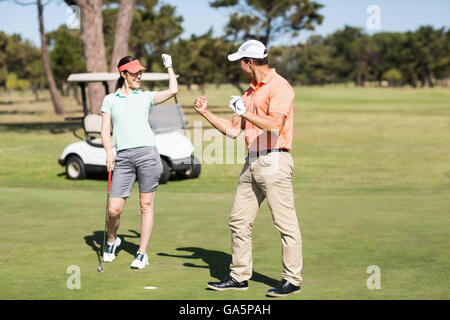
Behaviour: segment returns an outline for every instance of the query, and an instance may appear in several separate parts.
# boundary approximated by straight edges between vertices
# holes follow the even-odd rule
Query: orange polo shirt
[[[250,84],[250,87],[243,93],[242,98],[248,110],[253,113],[259,115],[268,115],[272,112],[283,113],[286,117],[284,125],[278,135],[259,128],[246,119],[245,121],[245,140],[248,151],[261,151],[269,149],[279,149],[284,148],[290,150],[292,149],[293,131],[293,105],[295,92],[286,79],[277,74],[275,69],[270,69],[269,73],[258,85],[254,79]]]

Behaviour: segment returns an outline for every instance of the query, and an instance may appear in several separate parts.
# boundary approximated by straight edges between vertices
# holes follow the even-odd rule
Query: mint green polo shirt
[[[156,92],[148,91],[142,91],[139,89],[134,90],[127,96],[122,95],[119,88],[116,92],[109,94],[105,96],[102,104],[101,111],[107,113],[111,114],[113,126],[113,137],[115,145],[117,151],[132,148],[146,146],[156,146],[155,136],[149,124],[149,108],[154,105],[153,100]]]

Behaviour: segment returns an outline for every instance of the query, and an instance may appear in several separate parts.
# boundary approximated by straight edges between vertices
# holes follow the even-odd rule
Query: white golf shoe
[[[135,259],[133,260],[131,264],[131,268],[136,269],[142,269],[146,267],[149,263],[147,254],[142,253],[138,251],[135,256]]]
[[[109,244],[107,241],[105,248],[103,257],[103,261],[106,262],[111,262],[116,258],[115,253],[117,247],[120,246],[121,242],[121,240],[118,236],[117,238],[116,236],[115,241],[113,244]]]

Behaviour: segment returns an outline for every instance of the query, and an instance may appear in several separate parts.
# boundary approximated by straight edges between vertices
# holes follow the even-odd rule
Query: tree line
[[[346,27],[325,37],[319,36],[311,36],[306,43],[295,46],[274,48],[276,57],[274,61],[280,72],[293,82],[308,85],[353,82],[358,86],[363,86],[369,82],[376,86],[384,83],[391,86],[408,85],[415,87],[434,86],[441,80],[449,79],[450,63],[450,29],[445,30],[445,28],[435,29],[430,26],[422,26],[415,31],[399,33],[383,32],[372,35],[365,34],[361,28]]]
[[[312,30],[325,19],[318,13],[322,5],[311,0],[217,0],[208,2],[215,8],[229,7],[232,11],[222,37],[214,37],[211,29],[200,35],[193,35],[187,39],[181,39],[183,18],[172,5],[158,4],[158,0],[64,0],[69,5],[78,5],[81,9],[81,29],[70,29],[65,25],[60,26],[57,30],[45,33],[45,43],[50,62],[51,71],[60,94],[67,95],[71,90],[66,81],[68,74],[82,72],[98,72],[115,71],[118,59],[125,55],[133,55],[147,66],[147,72],[163,72],[159,57],[164,51],[172,55],[180,75],[179,82],[189,88],[196,83],[201,88],[210,83],[218,86],[224,83],[230,83],[243,92],[244,82],[238,64],[227,62],[227,55],[236,50],[241,42],[250,38],[259,39],[269,47],[269,63],[293,84],[308,85],[319,85],[354,82],[356,86],[373,85],[387,85],[392,86],[409,85],[413,87],[432,86],[449,78],[450,58],[450,29],[423,26],[414,31],[404,32],[382,32],[371,35],[365,33],[363,29],[347,26],[327,36],[312,35],[305,43],[286,46],[271,45],[273,39],[286,34],[295,37],[302,30]],[[0,31],[0,86],[6,89],[18,89],[31,88],[38,99],[38,88],[48,87],[48,72],[43,71],[41,48],[36,48],[18,35],[8,35]],[[90,98],[96,101],[105,93],[102,85],[95,87],[90,85]],[[95,112],[100,107],[90,101],[91,111]]]

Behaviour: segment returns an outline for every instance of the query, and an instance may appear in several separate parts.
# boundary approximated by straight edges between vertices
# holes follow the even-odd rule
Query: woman
[[[136,58],[128,56],[121,59],[118,65],[120,77],[117,83],[115,92],[105,96],[102,106],[102,123],[101,136],[103,145],[106,151],[106,162],[108,172],[113,171],[109,199],[107,224],[108,240],[104,250],[103,261],[108,262],[115,260],[115,250],[121,243],[121,239],[116,235],[120,222],[120,216],[137,176],[140,192],[141,224],[141,238],[139,248],[131,264],[131,268],[140,269],[145,268],[148,264],[147,247],[151,237],[153,227],[154,205],[155,194],[162,171],[162,165],[155,141],[155,137],[149,125],[148,116],[150,107],[165,101],[177,94],[178,90],[178,84],[172,66],[171,56],[163,54],[162,57],[169,76],[169,89],[158,92],[144,91],[140,90],[143,67]],[[112,148],[110,134],[112,120],[114,131],[113,137],[117,153],[115,157]]]

